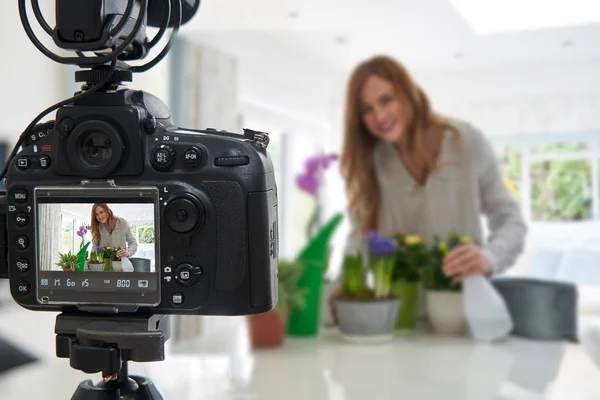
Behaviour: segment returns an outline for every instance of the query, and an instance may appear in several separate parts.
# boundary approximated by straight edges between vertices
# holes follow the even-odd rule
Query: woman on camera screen
[[[120,258],[125,257],[131,257],[136,253],[138,246],[138,241],[133,235],[130,227],[127,221],[120,217],[115,216],[113,212],[107,204],[94,204],[92,211],[91,223],[92,241],[93,245],[103,247],[122,248],[117,252],[116,256]]]

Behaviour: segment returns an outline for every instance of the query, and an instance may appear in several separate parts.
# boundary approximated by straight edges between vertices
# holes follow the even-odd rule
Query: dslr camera
[[[152,94],[123,87],[135,74],[149,69],[164,57],[179,26],[191,18],[200,5],[199,0],[55,0],[56,26],[52,29],[42,16],[37,0],[31,2],[37,20],[59,48],[77,53],[72,58],[61,57],[45,48],[33,33],[27,17],[26,0],[19,0],[20,17],[32,43],[44,54],[59,63],[77,65],[76,80],[82,84],[80,92],[42,113],[22,134],[2,173],[6,190],[2,199],[4,246],[0,255],[0,274],[9,279],[11,293],[16,302],[27,309],[99,314],[151,315],[155,314],[246,315],[267,312],[276,305],[278,244],[277,191],[273,166],[267,154],[268,134],[248,129],[239,134],[215,129],[193,130],[176,126],[166,105]],[[168,44],[154,60],[142,66],[131,66],[131,61],[142,60],[170,27],[173,31]],[[119,235],[127,241],[121,245],[130,254],[116,256]],[[160,28],[152,41],[146,35],[147,26]],[[112,247],[98,243],[100,237],[112,240]],[[50,111],[57,111],[54,118],[41,122]],[[112,228],[101,221],[117,221]]]

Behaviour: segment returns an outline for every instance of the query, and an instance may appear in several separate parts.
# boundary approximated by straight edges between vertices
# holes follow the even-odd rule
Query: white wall
[[[445,113],[473,122],[489,135],[535,134],[553,132],[573,132],[600,129],[600,115],[597,111],[600,107],[600,60],[590,60],[583,62],[569,63],[516,65],[508,64],[492,69],[468,70],[459,73],[445,74],[444,73],[423,75],[415,74],[431,97],[436,108]]]
[[[0,95],[0,140],[8,140],[12,146],[20,134],[33,118],[46,108],[62,99],[61,89],[62,85],[61,67],[40,53],[29,40],[21,24],[16,1],[3,1],[0,7],[0,53],[3,57],[0,67],[0,76],[2,81]],[[36,18],[31,14],[33,20],[37,26]]]

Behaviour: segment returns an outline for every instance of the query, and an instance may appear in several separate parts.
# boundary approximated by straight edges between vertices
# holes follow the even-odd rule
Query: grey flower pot
[[[360,342],[379,342],[391,339],[394,335],[396,319],[401,301],[400,299],[391,299],[367,301],[361,301],[336,298],[334,304],[338,321],[339,330],[345,340]]]

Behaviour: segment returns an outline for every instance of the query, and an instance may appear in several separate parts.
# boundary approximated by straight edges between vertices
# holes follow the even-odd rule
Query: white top
[[[484,254],[491,263],[494,273],[502,272],[512,265],[523,250],[527,228],[518,206],[507,191],[491,145],[482,133],[465,122],[453,121],[460,133],[458,137],[449,131],[444,135],[438,160],[438,168],[430,175],[423,187],[418,184],[403,165],[395,146],[382,141],[377,143],[374,150],[374,166],[381,189],[381,205],[378,231],[384,234],[405,233],[417,234],[429,242],[436,233],[446,239],[452,232],[471,236],[483,249]],[[354,250],[363,246],[357,233],[358,219],[351,215],[351,231],[346,251]],[[483,235],[482,216],[487,218],[490,235],[484,240]]]

